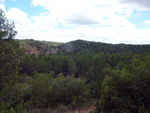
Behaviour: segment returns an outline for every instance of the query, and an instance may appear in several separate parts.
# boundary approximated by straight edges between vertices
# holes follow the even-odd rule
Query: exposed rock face
[[[41,42],[40,41],[28,40],[19,40],[20,44],[20,47],[25,49],[26,50],[25,54],[35,54],[37,56],[41,54],[49,55],[50,54],[62,54],[62,51],[63,49],[57,46],[56,45],[53,41],[53,45],[49,45]]]
[[[37,56],[41,54],[49,55],[50,54],[62,54],[62,49],[60,48],[55,48],[57,47],[53,48],[55,47],[50,47],[38,49],[36,46],[32,46],[26,47],[22,46],[22,48],[26,49],[25,55],[26,54],[35,54]]]

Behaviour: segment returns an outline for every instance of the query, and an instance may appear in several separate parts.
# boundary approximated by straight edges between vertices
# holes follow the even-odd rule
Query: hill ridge
[[[117,44],[113,44],[100,42],[88,41],[79,39],[77,40],[71,41],[66,43],[46,41],[41,41],[33,40],[29,39],[31,40],[18,40],[22,48],[26,49],[25,55],[26,54],[34,54],[38,56],[38,55],[43,54],[47,55],[52,54],[60,54],[83,53],[93,52],[96,53],[103,53],[101,52],[108,53],[121,53],[128,52],[139,53],[143,53],[150,52],[150,45],[148,44],[141,45],[137,44],[136,45],[132,44],[122,44],[124,43]]]

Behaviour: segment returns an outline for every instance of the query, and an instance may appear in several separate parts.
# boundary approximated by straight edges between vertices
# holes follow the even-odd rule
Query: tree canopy
[[[15,37],[17,33],[14,29],[15,27],[14,23],[13,22],[9,22],[5,15],[4,11],[1,9],[0,10],[0,39],[11,39]]]
[[[20,68],[19,63],[20,65],[21,51],[19,47],[19,43],[18,43],[13,40],[15,37],[17,32],[13,29],[15,28],[14,24],[8,21],[3,11],[0,8],[0,102],[4,101],[5,102],[9,102],[15,98],[14,94],[16,93],[18,85],[19,80],[21,77],[19,73]]]

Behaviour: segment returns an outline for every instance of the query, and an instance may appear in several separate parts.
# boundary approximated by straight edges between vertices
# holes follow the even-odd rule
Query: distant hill
[[[60,48],[63,48],[63,52],[66,53],[78,53],[76,52],[85,53],[89,52],[102,53],[100,52],[109,53],[119,53],[128,52],[139,53],[143,53],[150,52],[150,45],[139,45],[123,44],[112,44],[97,42],[88,41],[80,40],[75,40],[77,41],[72,41],[64,44],[60,46],[62,47]]]
[[[56,42],[46,41],[40,41],[41,43],[48,44],[50,46],[57,46],[55,47],[62,45],[64,43],[60,42]]]
[[[39,41],[31,39],[26,39],[22,40],[16,40],[19,41],[20,44],[23,45],[30,45],[38,43],[41,43],[42,45],[45,44],[49,46],[57,46],[55,47],[62,45],[63,43],[62,42],[58,42],[46,41]]]
[[[31,40],[18,40],[22,48],[26,49],[26,53],[24,54],[33,54],[37,55],[44,54],[48,55],[51,54],[60,54],[65,53],[63,54],[74,53],[86,53],[90,52],[101,53],[101,52],[108,53],[121,53],[125,52],[142,53],[146,53],[150,52],[150,45],[140,45],[122,44],[110,44],[98,42],[89,41],[81,40],[77,40],[66,43],[62,43],[45,41],[37,41],[33,40],[29,39]]]

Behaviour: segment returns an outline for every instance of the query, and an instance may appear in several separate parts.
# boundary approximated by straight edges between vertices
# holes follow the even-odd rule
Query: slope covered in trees
[[[88,53],[84,54],[76,53],[78,54],[55,55],[43,56],[27,55],[23,56],[23,61],[21,64],[22,69],[21,71],[22,75],[24,73],[31,78],[31,83],[28,88],[28,93],[26,94],[33,102],[37,102],[39,105],[33,104],[37,107],[45,107],[41,105],[51,106],[54,105],[56,106],[62,104],[66,106],[72,105],[72,107],[77,104],[78,105],[86,103],[92,99],[98,99],[95,111],[96,113],[100,113],[101,110],[106,113],[117,112],[119,113],[124,112],[135,113],[146,112],[150,110],[149,105],[150,101],[149,97],[150,93],[150,87],[149,83],[150,77],[150,69],[149,65],[150,61],[149,56],[150,58],[150,53],[143,54],[123,53]],[[33,87],[34,80],[37,84]],[[52,77],[49,81],[47,77]],[[35,91],[35,92],[30,91],[30,88]],[[39,89],[43,89],[42,91]],[[83,89],[79,91],[79,89]],[[50,89],[47,88],[50,87]],[[34,98],[34,100],[31,99]]]
[[[78,53],[76,52],[85,53],[89,52],[102,53],[102,52],[109,53],[119,53],[128,52],[139,53],[143,53],[150,52],[150,45],[139,45],[123,44],[110,44],[98,42],[94,42],[81,40],[75,40],[77,41],[72,41],[67,43],[63,45],[60,46],[63,48],[63,49],[65,53]]]
[[[72,41],[67,43],[58,43],[54,42],[38,41],[33,40],[29,39],[31,40],[16,40],[20,43],[21,47],[26,49],[26,54],[33,54],[37,55],[44,54],[48,55],[51,54],[57,54],[80,53],[87,53],[91,52],[98,53],[123,53],[127,52],[140,53],[146,53],[150,52],[150,45],[140,45],[122,44],[110,44],[98,42],[94,42],[81,40]]]

